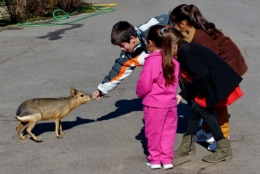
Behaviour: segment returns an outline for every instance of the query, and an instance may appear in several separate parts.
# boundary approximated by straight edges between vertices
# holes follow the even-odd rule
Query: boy
[[[98,85],[97,89],[93,94],[93,99],[99,99],[103,96],[117,87],[125,78],[131,74],[134,69],[138,66],[142,66],[146,57],[147,57],[149,53],[146,49],[145,31],[147,31],[151,26],[156,24],[160,24],[164,26],[169,25],[169,15],[161,15],[156,17],[152,18],[147,22],[138,27],[135,27],[129,23],[125,21],[120,21],[113,26],[111,34],[111,43],[120,47],[121,51],[120,58],[116,59],[115,63],[107,76],[105,76],[104,80]]]

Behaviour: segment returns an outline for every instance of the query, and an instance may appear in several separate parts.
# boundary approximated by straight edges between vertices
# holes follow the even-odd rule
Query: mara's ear
[[[72,86],[70,91],[71,93],[71,95],[76,96],[78,91],[74,88]]]

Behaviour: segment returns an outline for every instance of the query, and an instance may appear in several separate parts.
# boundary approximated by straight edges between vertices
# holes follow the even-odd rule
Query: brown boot
[[[184,135],[182,139],[182,142],[179,148],[175,151],[174,152],[174,157],[177,158],[183,157],[189,155],[194,155],[196,151],[195,144],[195,136],[188,135]]]
[[[218,141],[217,142],[217,148],[215,152],[213,154],[205,156],[203,158],[204,161],[212,163],[215,163],[223,161],[231,161],[232,157],[232,153],[231,149],[230,140],[228,139],[223,139]]]

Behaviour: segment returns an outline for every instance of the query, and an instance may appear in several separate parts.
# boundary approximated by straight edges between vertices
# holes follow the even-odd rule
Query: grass
[[[5,27],[13,24],[13,22],[12,24],[9,16],[6,16],[0,19],[0,28],[3,27]]]
[[[38,15],[28,14],[24,22],[31,22],[45,20],[52,18],[54,17],[52,15],[48,15],[42,16]],[[97,11],[94,9],[89,5],[86,5],[79,7],[79,9],[74,12],[68,14],[72,15],[76,15],[84,13],[92,13]],[[9,16],[4,16],[6,17],[0,18],[0,28],[2,27],[6,27],[10,25],[16,24],[18,23],[12,23],[12,21],[11,21]],[[65,15],[61,13],[60,14],[58,13],[54,15]],[[54,8],[53,12],[55,10]]]

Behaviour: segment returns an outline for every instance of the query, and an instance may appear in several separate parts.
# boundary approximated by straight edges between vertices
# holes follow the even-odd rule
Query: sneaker
[[[210,151],[215,152],[217,147],[216,141],[213,142],[213,143],[209,145],[207,149]],[[229,137],[228,135],[228,139],[231,139]]]
[[[210,144],[212,144],[214,141],[214,139],[211,133],[207,133],[203,130],[199,130],[196,135],[196,139],[195,137],[196,142],[206,142]]]
[[[217,147],[216,141],[213,142],[213,143],[209,145],[207,149],[210,151],[215,152]]]
[[[171,169],[173,168],[173,164],[163,164],[163,168],[166,170]]]
[[[148,166],[152,169],[161,169],[161,164],[151,164],[148,162],[146,163],[147,165]]]

